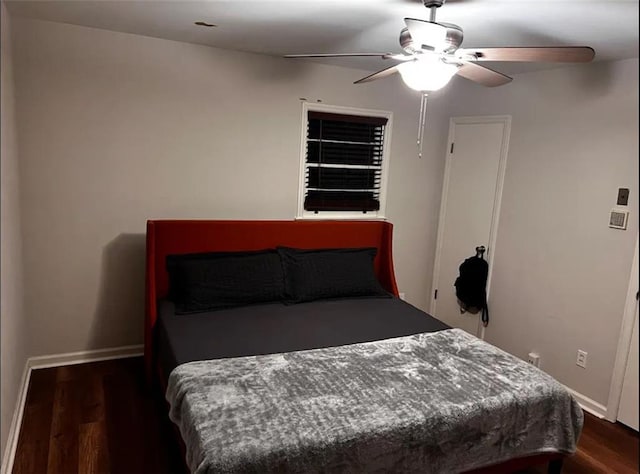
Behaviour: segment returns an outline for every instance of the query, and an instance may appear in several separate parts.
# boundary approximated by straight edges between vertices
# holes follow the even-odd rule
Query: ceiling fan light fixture
[[[431,57],[421,57],[414,61],[408,62],[398,65],[398,70],[405,84],[412,89],[417,91],[426,92],[436,91],[447,85],[458,70],[458,65],[444,62],[436,55]]]

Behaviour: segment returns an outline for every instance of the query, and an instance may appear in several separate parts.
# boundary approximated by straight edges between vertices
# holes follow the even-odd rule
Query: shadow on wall
[[[144,234],[121,234],[105,246],[102,255],[101,280],[97,304],[89,339],[90,349],[110,348],[129,345],[142,344],[143,338],[145,274],[145,256],[146,240]]]
[[[595,99],[609,94],[614,86],[613,79],[615,75],[613,62],[609,61],[601,61],[601,62],[585,64],[568,64],[566,68],[567,74],[561,76],[555,76],[553,87],[550,87],[547,82],[531,81],[527,83],[528,90],[532,92],[536,90],[549,101],[562,100],[566,100],[574,94],[580,97],[584,100],[584,95],[587,91],[591,97]]]
[[[579,70],[580,74],[578,80],[582,87],[589,90],[594,95],[604,96],[609,93],[613,85],[613,81],[614,73],[613,69],[614,65],[612,61],[602,61],[597,63],[594,67],[589,68],[588,73],[585,70],[585,68]]]

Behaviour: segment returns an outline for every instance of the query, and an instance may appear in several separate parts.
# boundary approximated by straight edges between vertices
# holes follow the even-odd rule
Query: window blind
[[[355,211],[359,212],[376,211],[380,209],[380,192],[385,129],[388,119],[381,117],[360,116],[308,111],[307,144],[305,166],[305,191],[304,210],[313,212],[326,211]]]

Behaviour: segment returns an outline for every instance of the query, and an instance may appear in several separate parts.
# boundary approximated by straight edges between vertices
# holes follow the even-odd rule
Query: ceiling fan
[[[286,55],[284,58],[379,57],[400,62],[356,81],[355,84],[365,83],[399,73],[407,86],[415,90],[427,93],[444,87],[455,74],[487,87],[501,86],[512,81],[511,77],[478,64],[483,61],[552,62],[579,63],[592,61],[595,53],[593,49],[585,46],[565,47],[509,47],[462,49],[463,29],[455,24],[436,22],[436,10],[444,4],[446,0],[423,0],[423,5],[431,11],[429,20],[405,18],[406,27],[401,30],[399,41],[404,53],[368,53],[300,54]]]

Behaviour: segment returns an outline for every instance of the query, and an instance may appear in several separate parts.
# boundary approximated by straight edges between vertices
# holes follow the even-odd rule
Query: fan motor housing
[[[463,42],[463,31],[458,25],[447,23],[437,23],[447,28],[446,41],[445,39],[447,45],[442,52],[447,53],[451,53],[457,50]],[[414,54],[422,50],[422,46],[415,43],[408,30],[406,27],[401,30],[399,41],[403,50],[409,54]]]
[[[434,7],[437,8],[441,7],[444,4],[445,0],[423,0],[423,3],[425,7],[430,8]]]

